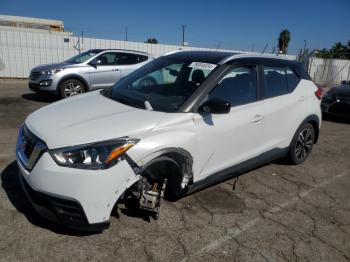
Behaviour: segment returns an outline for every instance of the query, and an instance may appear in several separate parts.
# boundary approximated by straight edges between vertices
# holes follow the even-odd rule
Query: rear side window
[[[117,64],[120,65],[131,65],[143,62],[147,60],[148,58],[147,56],[134,54],[124,53],[119,53],[118,56]]]
[[[255,66],[243,66],[234,68],[226,75],[222,79],[211,93],[210,92],[209,98],[217,98],[231,102],[231,106],[237,106],[257,101],[257,72]]]
[[[270,67],[264,66],[263,72],[264,82],[264,92],[263,94],[264,98],[269,98],[286,94],[289,92],[287,79],[287,75],[286,68],[284,67]]]
[[[290,92],[292,92],[296,87],[299,84],[300,80],[299,76],[298,76],[292,68],[287,67],[286,71],[287,77],[288,87]]]

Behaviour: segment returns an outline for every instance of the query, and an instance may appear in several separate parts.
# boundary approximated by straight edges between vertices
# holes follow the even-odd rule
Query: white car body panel
[[[48,153],[44,153],[33,169],[30,173],[23,167],[20,161],[17,161],[20,171],[28,184],[35,190],[46,194],[70,200],[74,200],[81,204],[88,220],[90,224],[108,221],[114,204],[121,194],[123,194],[125,189],[129,187],[139,179],[135,174],[126,161],[122,161],[110,169],[95,171],[61,167],[57,165]]]
[[[145,133],[153,128],[161,119],[165,113],[153,111],[148,111],[132,107],[116,102],[101,95],[99,91],[95,91],[74,97],[65,99],[42,108],[28,116],[25,123],[32,132],[46,142],[49,149],[59,148],[73,145],[77,145],[113,139],[128,136],[130,137]]]

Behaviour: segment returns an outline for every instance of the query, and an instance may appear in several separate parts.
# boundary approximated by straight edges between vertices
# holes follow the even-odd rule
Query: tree
[[[340,42],[338,42],[334,43],[332,47],[329,49],[324,48],[321,50],[317,50],[316,54],[314,54],[318,57],[325,58],[331,58],[346,59],[350,59],[350,41],[348,41],[347,45]]]
[[[286,29],[285,29],[281,31],[279,35],[278,42],[279,53],[286,54],[287,54],[289,42],[290,42],[290,32]]]
[[[148,40],[144,42],[146,43],[155,44],[158,44],[158,40],[155,38],[154,38],[151,37],[147,39]]]

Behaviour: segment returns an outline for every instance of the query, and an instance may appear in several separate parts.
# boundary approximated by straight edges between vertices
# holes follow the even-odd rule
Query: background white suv
[[[320,104],[321,92],[310,79],[299,63],[272,56],[266,56],[220,52],[187,51],[169,54],[152,61],[129,75],[109,89],[89,93],[57,102],[32,113],[26,120],[19,132],[17,158],[21,173],[22,184],[28,197],[41,215],[75,228],[88,229],[102,229],[107,226],[111,212],[118,202],[133,199],[139,209],[151,211],[157,218],[162,195],[176,198],[229,178],[278,158],[285,157],[293,164],[300,164],[307,158],[318,137],[321,120]],[[157,82],[141,81],[155,75],[159,76]]]

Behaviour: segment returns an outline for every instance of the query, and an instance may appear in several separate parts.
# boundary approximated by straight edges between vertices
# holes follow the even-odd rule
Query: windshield
[[[199,61],[192,61],[166,58],[166,56],[155,60],[147,64],[129,75],[115,84],[105,95],[115,100],[132,106],[150,110],[169,112],[175,112],[194,92],[204,81],[216,66],[215,64],[204,63]]]
[[[65,61],[67,63],[72,63],[76,64],[78,63],[82,63],[86,61],[92,57],[99,53],[99,51],[94,51],[90,50],[79,54]]]

